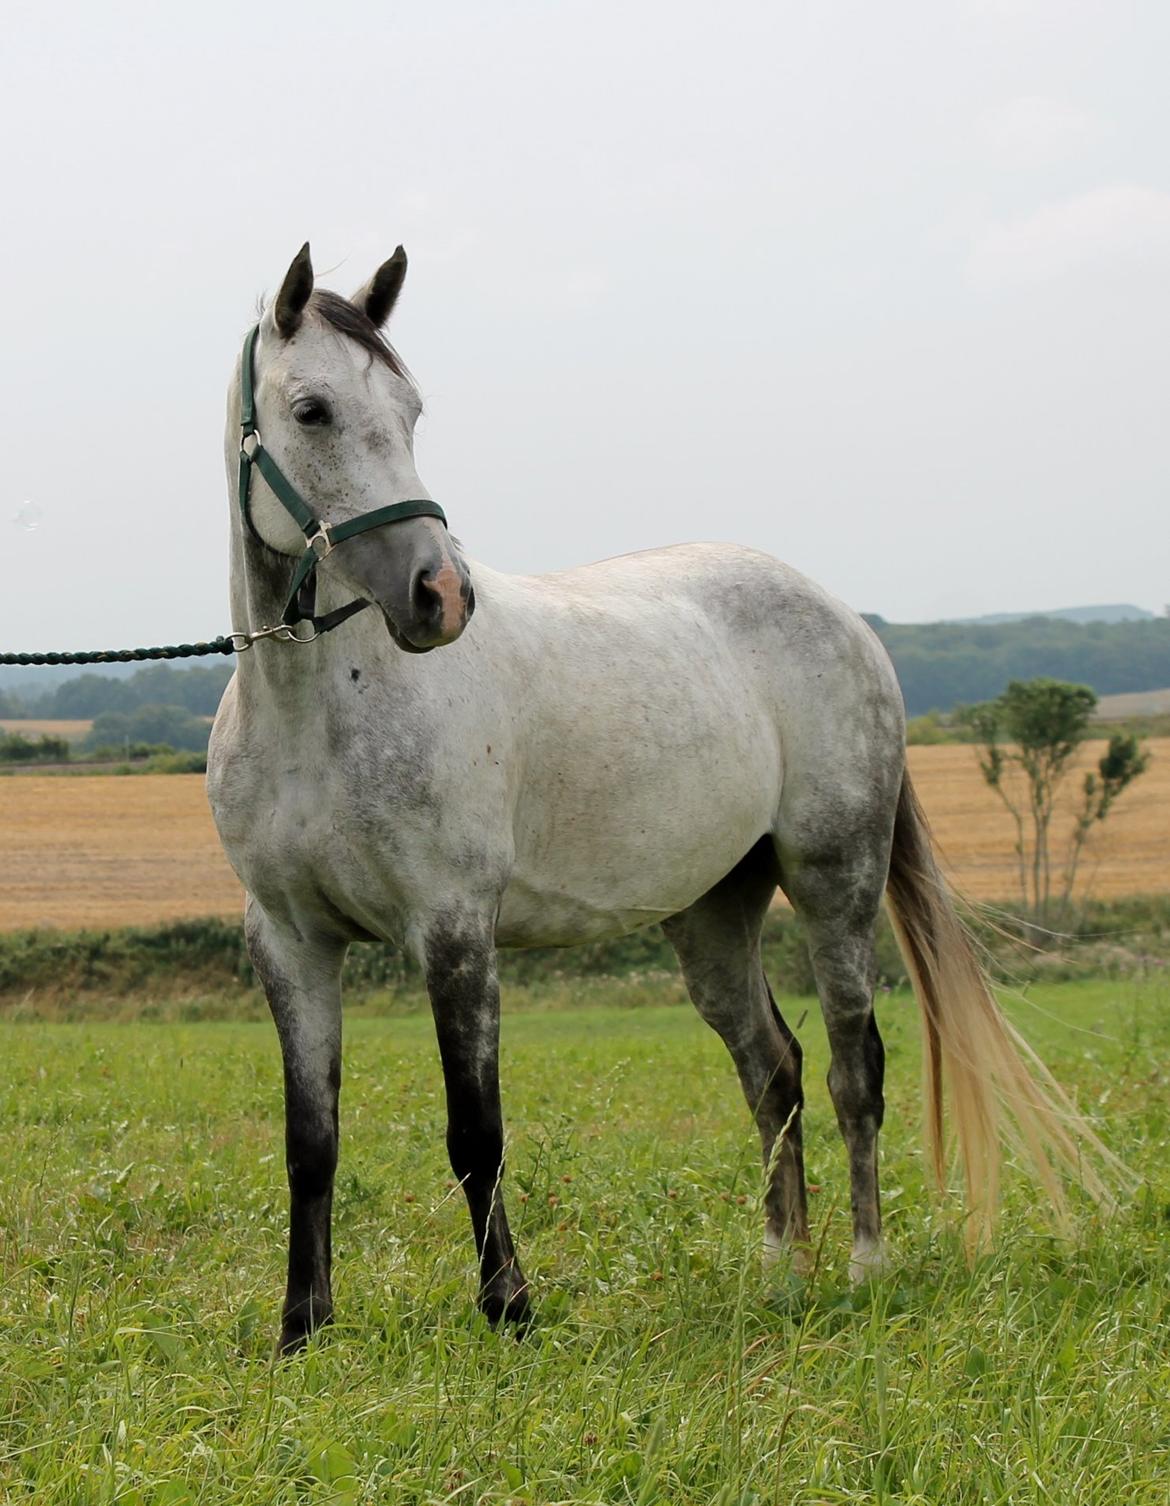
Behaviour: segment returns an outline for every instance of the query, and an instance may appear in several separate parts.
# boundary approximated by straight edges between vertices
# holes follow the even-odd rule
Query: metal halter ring
[[[308,537],[307,542],[308,546],[314,550],[319,560],[326,559],[335,547],[327,525],[321,524],[315,533]]]

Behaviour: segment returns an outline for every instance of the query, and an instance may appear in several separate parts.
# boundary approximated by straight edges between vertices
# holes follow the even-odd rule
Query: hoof
[[[528,1286],[518,1267],[513,1267],[499,1273],[481,1288],[479,1296],[479,1307],[494,1328],[504,1324],[512,1325],[522,1332],[530,1323],[533,1315]]]
[[[851,1284],[856,1287],[885,1276],[892,1268],[892,1263],[883,1241],[879,1239],[871,1243],[860,1243],[854,1246],[849,1266],[849,1275]]]

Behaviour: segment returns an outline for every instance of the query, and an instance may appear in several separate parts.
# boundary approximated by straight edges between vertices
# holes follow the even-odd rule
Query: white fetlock
[[[883,1240],[879,1239],[869,1241],[860,1241],[854,1246],[849,1266],[849,1275],[851,1283],[856,1287],[868,1281],[880,1278],[889,1272],[893,1265]]]
[[[799,1277],[806,1277],[811,1273],[813,1262],[812,1251],[806,1243],[794,1243],[791,1239],[776,1235],[771,1229],[765,1228],[763,1254],[763,1264],[766,1269],[770,1269],[782,1260],[789,1260],[793,1272]]]

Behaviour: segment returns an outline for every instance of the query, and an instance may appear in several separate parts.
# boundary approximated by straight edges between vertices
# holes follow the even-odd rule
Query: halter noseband
[[[407,500],[377,508],[329,528],[318,520],[263,446],[256,422],[254,387],[255,348],[259,332],[259,324],[250,331],[244,343],[241,365],[241,440],[239,456],[238,494],[242,520],[256,539],[260,538],[251,520],[249,502],[253,467],[257,468],[280,503],[304,532],[308,546],[296,566],[280,625],[289,627],[308,618],[319,636],[371,604],[361,597],[321,617],[314,616],[315,568],[339,543],[367,531],[411,517],[431,516],[448,526],[442,507],[428,499]],[[255,441],[252,450],[247,449],[248,439]]]

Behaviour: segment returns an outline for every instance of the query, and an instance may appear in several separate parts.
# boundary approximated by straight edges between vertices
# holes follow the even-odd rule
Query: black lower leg
[[[808,1244],[807,1192],[803,1156],[802,1114],[803,1106],[802,1075],[802,1051],[798,1041],[785,1022],[765,981],[771,1012],[781,1043],[775,1067],[765,1093],[756,1108],[765,1164],[774,1163],[774,1171],[765,1195],[768,1243],[771,1247],[788,1242],[801,1247]],[[776,1148],[777,1137],[783,1135],[779,1152]]]
[[[472,934],[434,936],[427,945],[427,978],[444,1072],[448,1115],[447,1145],[453,1171],[462,1184],[468,1204],[480,1267],[479,1304],[490,1320],[523,1323],[529,1315],[528,1290],[516,1256],[503,1201],[504,1143],[498,1072],[499,996],[493,949],[489,936]]]
[[[287,1351],[301,1346],[310,1333],[333,1319],[331,1283],[331,1216],[334,1179],[338,1155],[338,1116],[339,1062],[331,1062],[323,1100],[316,1091],[306,1092],[286,1066],[286,1162],[290,1195],[290,1219],[287,1290],[282,1315],[281,1349]]]
[[[808,1235],[801,1124],[801,1048],[776,1007],[762,969],[759,947],[760,928],[775,889],[775,859],[770,842],[763,841],[722,881],[687,910],[665,922],[663,927],[679,958],[689,994],[702,1017],[722,1037],[733,1059],[746,1101],[757,1122],[765,1167],[772,1169],[765,1192],[766,1248],[773,1254],[786,1244],[805,1245]]]
[[[869,999],[862,995],[851,1008],[838,996],[824,999],[824,1009],[832,1053],[828,1082],[842,1136],[849,1156],[853,1234],[852,1274],[860,1280],[871,1268],[880,1268],[883,1260],[877,1151],[879,1134],[884,1118],[884,1049]]]
[[[276,1023],[284,1063],[286,1164],[290,1198],[287,1282],[279,1346],[284,1353],[301,1347],[312,1332],[332,1319],[331,1268],[331,1209],[338,1150],[338,1105],[341,1067],[340,970],[345,947],[332,941],[311,943],[272,924],[253,903],[248,910],[246,930],[250,954]]]

